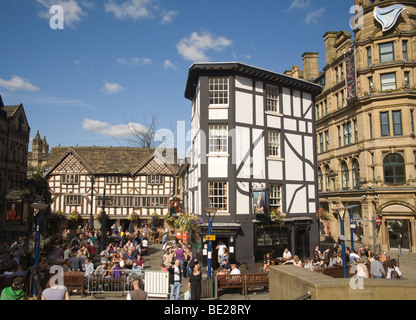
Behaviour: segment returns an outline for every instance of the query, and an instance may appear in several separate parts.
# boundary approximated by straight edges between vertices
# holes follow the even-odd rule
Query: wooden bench
[[[141,256],[143,256],[147,255],[147,247],[143,247],[145,248],[141,248],[141,254],[140,252]]]
[[[245,295],[249,294],[249,288],[258,287],[262,287],[265,289],[269,287],[269,277],[268,273],[257,273],[253,274],[246,274],[245,277]]]
[[[222,289],[223,290],[229,289],[232,288],[237,288],[241,289],[241,293],[244,294],[245,290],[245,279],[246,275],[244,274],[227,274],[225,275],[219,275],[217,276],[218,286],[218,290]]]
[[[68,288],[68,292],[70,290],[80,290],[81,294],[81,297],[84,297],[84,287],[85,281],[84,277],[85,273],[83,272],[65,272],[64,275],[64,285]]]

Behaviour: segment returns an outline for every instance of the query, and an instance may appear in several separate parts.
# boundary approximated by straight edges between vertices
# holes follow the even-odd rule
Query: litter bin
[[[201,285],[202,289],[201,298],[213,298],[214,296],[214,278],[216,277],[213,277],[209,278],[203,278],[201,281]]]

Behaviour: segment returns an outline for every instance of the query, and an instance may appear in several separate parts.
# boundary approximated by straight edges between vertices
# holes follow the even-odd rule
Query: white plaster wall
[[[290,89],[286,88],[282,88],[283,109],[283,114],[286,115],[292,115],[291,110],[291,102]]]
[[[251,160],[250,155],[250,129],[243,127],[236,127],[236,129],[232,132],[234,141],[233,145],[234,145],[233,159],[232,160],[234,165],[236,169],[244,162],[242,169],[237,173],[237,178],[243,178],[250,177],[250,169],[251,171],[250,164]],[[247,157],[244,161],[244,159],[247,155]]]
[[[299,181],[303,181],[303,161],[298,157],[294,151],[295,150],[302,155],[302,137],[298,135],[290,134],[286,134],[287,139],[289,140],[291,145],[293,148],[293,150],[285,139],[285,169],[286,179],[289,180]]]
[[[236,122],[248,124],[253,124],[253,99],[252,94],[245,93],[241,92],[236,92],[236,105],[235,109],[236,115]]]
[[[228,176],[228,157],[214,157],[210,156],[209,158],[208,156],[208,179],[211,178],[227,178]]]
[[[264,179],[265,177],[265,153],[266,155],[264,148],[264,137],[262,137],[259,143],[256,144],[254,148],[253,153],[253,177],[256,179]],[[252,138],[254,143],[258,138],[262,136],[263,132],[263,130],[257,129],[253,129],[252,132],[253,137]]]
[[[307,209],[306,187],[302,187],[301,185],[293,184],[287,184],[286,187],[286,203],[288,207],[287,209],[289,209],[289,205],[292,204],[292,205],[290,209],[290,213],[306,213],[308,208]]]
[[[237,207],[237,214],[248,214],[249,212],[250,201],[250,197],[246,195],[241,193],[237,188],[237,195],[236,199]],[[247,182],[238,182],[237,184],[240,189],[245,192],[249,192],[249,183]]]
[[[247,78],[240,76],[236,75],[238,76],[235,76],[235,84],[236,88],[240,88],[248,90],[253,90],[253,80],[249,78]]]

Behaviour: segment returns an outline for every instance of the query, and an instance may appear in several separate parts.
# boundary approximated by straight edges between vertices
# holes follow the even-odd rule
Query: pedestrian
[[[66,286],[64,285],[59,285],[55,283],[51,286],[50,287],[45,289],[42,293],[41,300],[70,300],[70,298],[68,290]]]
[[[379,255],[375,255],[374,259],[375,259],[372,263],[371,261],[370,271],[372,278],[375,279],[384,278],[382,277],[386,276],[386,272],[382,263],[380,260],[380,259]]]
[[[170,283],[171,289],[170,296],[170,300],[180,300],[181,278],[182,280],[180,265],[180,261],[176,258],[174,265],[172,265],[167,269],[170,273]]]
[[[191,292],[191,300],[201,300],[202,290],[202,283],[201,285],[202,279],[201,268],[200,264],[196,264],[193,269],[193,272],[189,274],[189,276],[188,291],[190,288]]]
[[[129,300],[149,300],[148,294],[144,291],[140,289],[140,279],[134,279],[132,283],[133,289],[133,290],[128,293],[126,299]]]

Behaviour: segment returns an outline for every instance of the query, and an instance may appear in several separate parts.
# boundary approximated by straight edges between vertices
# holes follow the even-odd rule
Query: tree
[[[143,118],[143,125],[138,124],[137,121],[132,121],[126,124],[128,129],[131,134],[131,138],[126,138],[126,139],[130,145],[141,148],[153,148],[157,146],[157,142],[155,140],[155,136],[158,128],[160,117],[158,113],[154,113],[148,121],[148,117],[146,114]]]

